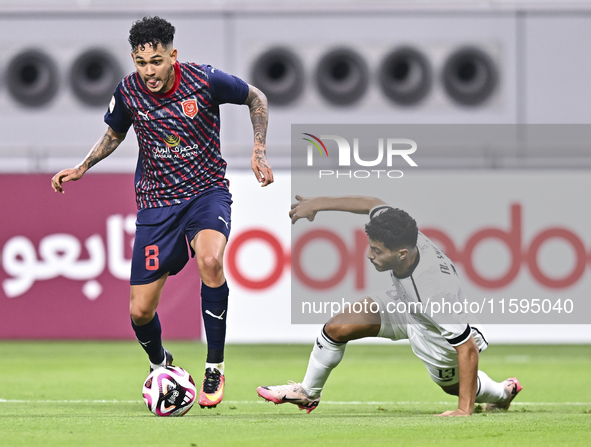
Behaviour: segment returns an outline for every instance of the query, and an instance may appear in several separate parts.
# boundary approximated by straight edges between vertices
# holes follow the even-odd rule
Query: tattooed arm
[[[249,106],[251,120],[254,132],[254,144],[253,155],[251,161],[251,167],[257,179],[262,186],[266,186],[274,181],[272,169],[266,157],[266,137],[268,121],[268,116],[267,99],[263,92],[249,84],[249,92],[245,104]]]
[[[64,193],[62,186],[63,183],[79,180],[83,176],[86,171],[103,159],[110,155],[120,144],[125,138],[126,134],[118,133],[109,127],[93,147],[86,157],[84,161],[72,169],[66,169],[61,171],[54,176],[51,181],[54,191]]]

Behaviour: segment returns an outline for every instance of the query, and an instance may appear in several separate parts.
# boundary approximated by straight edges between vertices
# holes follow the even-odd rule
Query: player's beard
[[[150,81],[162,81],[162,85],[160,89],[156,91],[149,90],[155,94],[164,94],[172,88],[174,84],[174,67],[171,65],[169,69],[166,73],[164,77],[147,77],[143,78],[143,81],[146,86],[148,86]],[[173,80],[171,83],[171,79]],[[170,82],[170,87],[169,85]]]
[[[171,65],[166,75],[166,79],[163,81],[163,85],[161,89],[158,92],[158,94],[163,94],[167,92],[173,87],[174,83],[173,81],[170,86],[169,88],[169,82],[172,80],[170,79],[174,80],[174,69],[173,65]]]
[[[374,267],[377,271],[384,271],[382,270],[380,265],[370,260],[370,262]]]

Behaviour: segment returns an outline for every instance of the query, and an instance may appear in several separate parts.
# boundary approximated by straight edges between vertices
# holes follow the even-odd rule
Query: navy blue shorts
[[[190,242],[199,231],[206,229],[216,230],[223,234],[228,239],[231,228],[231,212],[232,196],[226,189],[214,188],[182,204],[164,207],[139,210],[137,214],[136,229],[132,260],[131,277],[130,284],[135,285],[148,284],[155,281],[167,273],[174,275],[182,270],[189,259],[189,250],[192,258],[195,254],[190,246]]]

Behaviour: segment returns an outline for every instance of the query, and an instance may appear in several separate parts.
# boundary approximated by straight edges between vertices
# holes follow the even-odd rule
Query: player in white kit
[[[289,402],[310,413],[319,404],[321,392],[331,372],[343,358],[347,342],[366,337],[381,337],[396,340],[408,339],[414,352],[424,363],[431,377],[446,393],[458,396],[458,409],[444,412],[439,416],[468,416],[472,414],[475,402],[484,403],[487,410],[500,409],[505,411],[522,387],[516,378],[510,378],[500,383],[494,381],[478,368],[479,353],[488,347],[482,329],[473,324],[469,324],[465,314],[452,312],[432,314],[430,303],[449,303],[448,309],[452,309],[453,303],[463,303],[465,299],[455,268],[449,259],[439,248],[417,229],[416,222],[406,212],[391,207],[379,199],[371,197],[328,197],[304,198],[296,196],[298,203],[293,205],[290,214],[293,223],[302,218],[312,221],[318,211],[342,211],[369,215],[370,221],[365,227],[369,242],[368,258],[378,271],[390,271],[393,283],[391,288],[374,293],[362,299],[366,313],[351,312],[351,308],[331,319],[323,328],[315,343],[304,380],[300,383],[260,387],[256,390],[261,397],[277,404]]]

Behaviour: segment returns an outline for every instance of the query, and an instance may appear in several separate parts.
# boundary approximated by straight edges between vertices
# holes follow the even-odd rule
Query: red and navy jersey
[[[228,188],[228,182],[225,178],[226,164],[220,152],[220,128],[219,105],[225,103],[244,104],[248,94],[248,85],[243,81],[210,66],[187,63],[175,63],[175,84],[170,91],[162,95],[153,94],[146,87],[137,72],[125,77],[116,89],[104,120],[116,133],[126,133],[133,123],[139,146],[139,153],[135,179],[136,198],[138,209],[162,207],[179,204],[212,188]]]

